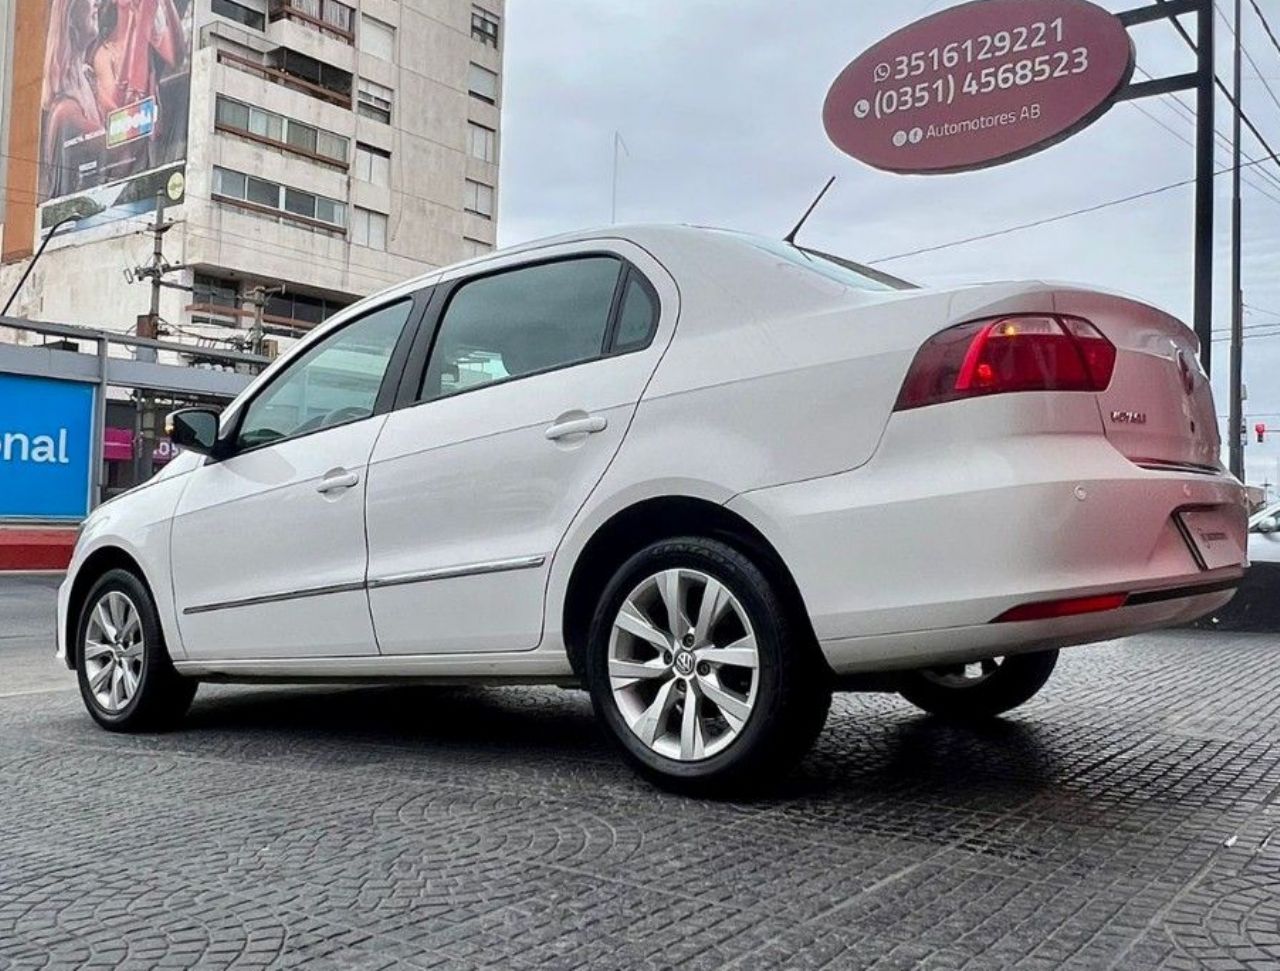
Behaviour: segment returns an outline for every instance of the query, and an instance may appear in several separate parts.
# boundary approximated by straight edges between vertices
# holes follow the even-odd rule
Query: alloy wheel
[[[92,609],[86,629],[83,656],[86,681],[96,703],[106,712],[116,712],[127,706],[136,693],[141,682],[145,655],[145,646],[140,614],[136,606],[127,594],[117,590],[110,590],[102,595]]]
[[[647,577],[629,593],[616,615],[609,638],[608,669],[612,697],[631,732],[652,751],[678,761],[693,761],[711,757],[726,748],[740,734],[754,710],[759,680],[759,657],[755,632],[740,602],[726,586],[703,571],[674,567]]]

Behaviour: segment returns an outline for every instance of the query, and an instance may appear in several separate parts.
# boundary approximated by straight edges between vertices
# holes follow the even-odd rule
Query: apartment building
[[[159,197],[173,226],[164,237],[164,259],[182,268],[166,275],[160,313],[171,337],[197,344],[244,347],[253,317],[252,295],[265,292],[263,323],[268,336],[285,342],[356,299],[417,273],[483,253],[495,245],[501,141],[502,63],[505,41],[503,0],[4,0],[14,17],[7,138],[0,293],[6,296],[45,233],[59,220],[72,218],[53,239],[13,308],[17,315],[127,330],[148,310],[149,287],[128,277],[151,256],[149,229]]]

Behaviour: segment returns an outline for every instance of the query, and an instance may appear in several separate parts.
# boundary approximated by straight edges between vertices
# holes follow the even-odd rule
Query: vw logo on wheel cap
[[[692,652],[682,650],[677,653],[674,660],[674,667],[677,673],[683,676],[688,676],[692,674],[696,666],[696,662]]]

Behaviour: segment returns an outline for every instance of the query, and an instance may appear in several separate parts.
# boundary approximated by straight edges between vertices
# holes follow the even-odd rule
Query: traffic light
[[[1267,429],[1266,424],[1260,422],[1255,425],[1255,430],[1258,443],[1264,443],[1264,440]]]

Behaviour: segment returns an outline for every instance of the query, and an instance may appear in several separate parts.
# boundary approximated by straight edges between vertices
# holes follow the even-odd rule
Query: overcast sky
[[[847,63],[877,40],[924,14],[955,5],[947,0],[574,0],[508,0],[500,241],[505,244],[610,222],[614,130],[620,131],[630,153],[621,158],[617,221],[699,223],[783,236],[830,174],[838,180],[801,235],[802,242],[866,262],[1086,207],[1194,176],[1191,122],[1168,97],[1138,102],[1166,127],[1125,103],[1076,137],[1030,158],[978,173],[910,178],[878,172],[839,152],[825,137],[820,113],[827,88]],[[1030,277],[1077,281],[1129,292],[1191,321],[1193,188],[1187,185],[1143,200],[994,239],[878,264],[915,282],[937,285]],[[1274,322],[1276,338],[1259,331],[1245,343],[1246,416],[1276,426],[1274,441],[1246,448],[1250,482],[1280,481],[1280,185],[1251,172],[1246,179],[1268,189],[1274,200],[1245,185],[1245,298],[1250,328]],[[1139,66],[1157,76],[1193,70],[1195,58],[1170,26],[1161,22],[1135,30]],[[1230,176],[1218,177],[1217,329],[1229,328]],[[1280,107],[1246,64],[1245,108],[1279,150]],[[1245,43],[1274,91],[1280,96],[1280,59],[1246,2]],[[1227,343],[1214,344],[1214,383],[1221,413],[1226,411]],[[1230,35],[1219,19],[1219,74],[1230,79]],[[1258,2],[1280,32],[1280,0]],[[1218,128],[1230,134],[1229,104],[1220,98]],[[1113,12],[1139,5],[1140,0],[1102,0]],[[1229,151],[1219,148],[1219,168],[1229,162]],[[1262,154],[1249,139],[1245,151]]]

